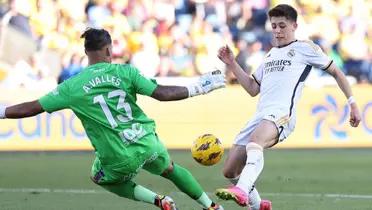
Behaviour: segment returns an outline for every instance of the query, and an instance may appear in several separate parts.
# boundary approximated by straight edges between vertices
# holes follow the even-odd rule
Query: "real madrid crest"
[[[289,58],[290,57],[291,58],[295,56],[295,51],[292,49],[290,49],[287,54]]]

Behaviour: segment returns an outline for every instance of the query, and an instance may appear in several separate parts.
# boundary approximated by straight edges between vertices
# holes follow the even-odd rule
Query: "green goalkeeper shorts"
[[[170,163],[170,158],[166,148],[165,147],[158,138],[156,134],[151,135],[147,135],[140,140],[136,143],[128,147],[128,151],[131,150],[133,151],[129,154],[136,154],[124,161],[116,164],[108,165],[102,165],[100,160],[96,157],[92,166],[91,174],[91,178],[95,183],[100,184],[111,184],[129,181],[135,177],[139,172],[143,168],[151,173],[156,175],[160,175],[169,167]],[[139,156],[137,151],[141,151]]]

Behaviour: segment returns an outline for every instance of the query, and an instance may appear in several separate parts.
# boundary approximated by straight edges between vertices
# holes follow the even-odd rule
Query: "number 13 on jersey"
[[[118,103],[116,108],[118,111],[123,108],[126,114],[125,116],[121,114],[117,115],[116,118],[121,122],[128,122],[133,119],[132,115],[132,111],[131,108],[129,104],[125,102],[125,98],[126,94],[123,90],[115,90],[108,93],[108,99],[110,99],[115,97],[119,97]],[[112,128],[116,128],[118,125],[104,98],[102,94],[101,94],[94,97],[93,100],[94,104],[99,103],[106,117]]]
[[[119,89],[109,92],[107,98],[109,99],[119,97],[118,102],[116,108],[117,111],[121,111],[123,108],[125,113],[114,116],[110,110],[108,105],[103,95],[103,94],[98,95],[93,98],[93,104],[99,104],[107,120],[113,129],[119,125],[117,121],[125,123],[133,120],[132,111],[129,103],[125,102],[126,93],[122,90]],[[118,134],[123,139],[125,143],[133,142],[144,135],[144,130],[140,123],[134,123],[131,128],[126,129]]]

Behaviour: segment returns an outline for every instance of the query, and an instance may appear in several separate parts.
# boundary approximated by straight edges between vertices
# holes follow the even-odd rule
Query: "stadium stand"
[[[349,77],[352,83],[372,83],[372,1],[362,0],[351,1],[347,0],[328,0],[320,1],[300,0],[274,1],[264,0],[144,0],[88,0],[74,1],[52,0],[0,0],[0,9],[1,26],[0,35],[0,85],[7,87],[16,87],[23,86],[36,89],[51,89],[58,83],[74,75],[88,64],[81,46],[80,34],[88,27],[103,27],[109,30],[113,37],[113,49],[116,62],[134,64],[148,77],[192,77],[218,67],[222,64],[216,59],[217,43],[225,43],[234,47],[240,63],[245,70],[250,72],[254,71],[260,60],[271,47],[270,27],[266,14],[271,5],[279,3],[290,3],[300,11],[302,17],[299,21],[298,37],[311,40],[320,45],[323,49]],[[312,76],[318,78],[322,85],[334,84],[323,71],[313,71]],[[236,82],[231,73],[227,72],[229,83]],[[35,85],[34,81],[41,82]]]

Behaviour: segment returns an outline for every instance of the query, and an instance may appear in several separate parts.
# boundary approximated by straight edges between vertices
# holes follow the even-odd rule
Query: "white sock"
[[[261,198],[256,188],[254,186],[253,188],[249,194],[249,204],[251,208],[251,210],[259,210],[260,208]]]
[[[260,174],[263,168],[264,163],[263,152],[263,148],[259,145],[255,143],[251,142],[249,143],[248,143],[246,147],[247,151],[247,159],[246,164],[243,169],[238,182],[236,186],[243,190],[248,196],[250,189],[251,191],[252,187]]]
[[[134,196],[135,200],[142,201],[147,203],[154,204],[154,200],[157,195],[156,193],[140,185],[136,185],[134,189]]]
[[[205,208],[209,208],[212,204],[212,202],[208,196],[204,191],[203,193],[196,201],[200,204]]]

